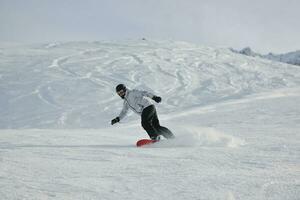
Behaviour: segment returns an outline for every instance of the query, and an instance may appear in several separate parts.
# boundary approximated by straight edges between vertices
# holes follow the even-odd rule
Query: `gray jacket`
[[[127,89],[126,92],[123,105],[123,108],[120,114],[119,113],[119,118],[120,120],[124,118],[125,117],[127,113],[129,108],[135,112],[136,113],[140,115],[142,114],[143,109],[153,104],[150,100],[149,98],[153,99],[152,98],[155,96],[151,93],[146,91],[135,90],[131,90]]]

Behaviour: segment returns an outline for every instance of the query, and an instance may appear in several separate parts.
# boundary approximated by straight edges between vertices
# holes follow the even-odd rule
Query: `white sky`
[[[300,0],[0,0],[0,42],[24,42],[29,43],[79,40],[83,41],[136,39],[145,37],[151,39],[167,39],[187,41],[203,45],[215,45],[228,47],[241,48],[248,46],[259,52],[264,53],[270,52],[281,53],[300,49]]]

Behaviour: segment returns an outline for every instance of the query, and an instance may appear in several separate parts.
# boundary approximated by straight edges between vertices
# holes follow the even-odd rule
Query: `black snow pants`
[[[155,107],[154,105],[150,105],[143,110],[141,117],[142,118],[141,120],[142,126],[146,131],[148,134],[150,138],[155,140],[157,137],[157,136],[161,135],[168,139],[170,138],[174,138],[174,136],[172,132],[167,128],[160,125]]]

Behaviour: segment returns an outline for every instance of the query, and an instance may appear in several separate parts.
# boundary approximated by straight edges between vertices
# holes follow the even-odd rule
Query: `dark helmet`
[[[125,92],[126,90],[126,86],[124,84],[120,84],[116,86],[116,92],[118,92],[122,90]]]

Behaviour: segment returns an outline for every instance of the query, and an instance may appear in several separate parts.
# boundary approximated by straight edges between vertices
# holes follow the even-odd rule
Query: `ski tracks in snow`
[[[47,53],[53,57],[58,54],[47,67],[41,64],[32,69],[36,71],[35,76],[30,80],[22,80],[28,83],[28,93],[15,96],[11,99],[12,104],[20,104],[23,98],[40,98],[44,110],[56,110],[61,113],[60,121],[67,126],[68,117],[72,122],[72,113],[78,113],[85,108],[91,109],[86,114],[91,118],[95,116],[103,116],[103,120],[109,121],[109,111],[118,106],[117,97],[114,93],[114,87],[119,83],[124,83],[130,88],[135,88],[149,90],[162,97],[164,103],[160,104],[160,111],[164,114],[176,111],[180,115],[187,115],[192,110],[202,111],[213,109],[215,104],[223,106],[231,101],[245,99],[248,95],[290,87],[297,87],[300,79],[298,68],[287,66],[283,64],[275,64],[275,68],[269,66],[270,62],[244,57],[237,55],[226,49],[216,49],[208,47],[202,47],[180,42],[159,42],[143,41],[141,42],[116,44],[107,42],[81,43],[63,43],[48,46]],[[100,123],[96,124],[86,121],[89,127],[99,127]],[[5,74],[2,74],[2,81],[4,81]],[[33,128],[39,124],[31,124]],[[87,104],[95,105],[89,107]],[[100,109],[95,110],[96,106]]]

